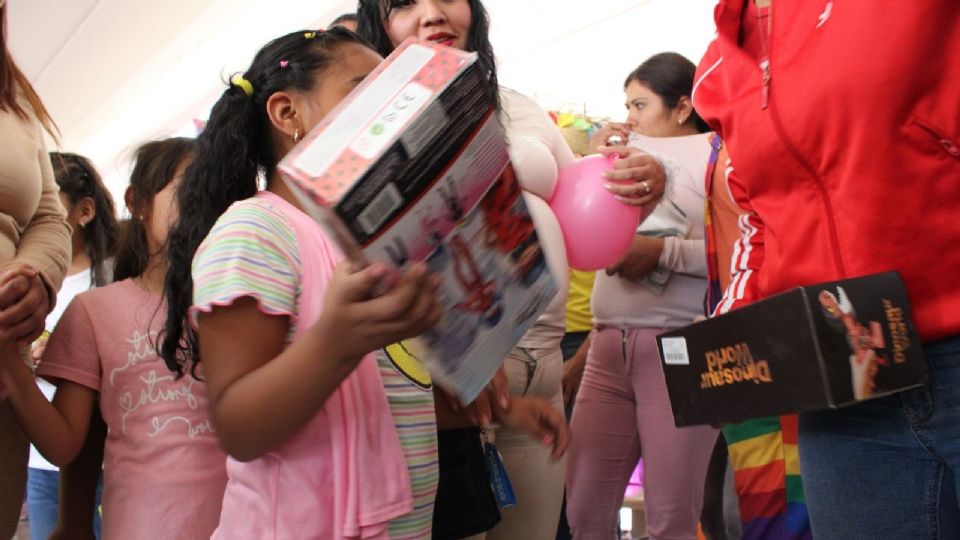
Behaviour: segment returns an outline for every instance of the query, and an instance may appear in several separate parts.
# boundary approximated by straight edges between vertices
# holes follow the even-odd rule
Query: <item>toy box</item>
[[[398,269],[425,260],[432,271],[444,276],[440,292],[446,313],[436,329],[403,345],[407,353],[425,362],[433,378],[467,402],[472,401],[492,377],[502,361],[555,295],[556,289],[510,163],[505,133],[496,113],[486,100],[484,76],[474,54],[426,42],[407,40],[280,162],[280,171],[308,214],[324,226],[348,257],[362,264],[381,262]]]
[[[720,316],[660,335],[657,339],[676,426],[729,423],[756,417],[839,407],[918,386],[925,382],[928,370],[913,323],[906,292],[898,273],[891,272],[793,289]]]

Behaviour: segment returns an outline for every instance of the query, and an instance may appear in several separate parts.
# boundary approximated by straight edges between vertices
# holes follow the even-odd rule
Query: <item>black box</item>
[[[905,288],[898,274],[891,272],[797,288],[714,318],[660,335],[657,339],[676,426],[729,423],[765,416],[838,407],[916,387],[927,381],[928,369],[912,319]]]

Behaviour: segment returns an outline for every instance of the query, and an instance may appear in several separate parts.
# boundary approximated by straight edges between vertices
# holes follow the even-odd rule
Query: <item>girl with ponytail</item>
[[[378,538],[429,539],[438,474],[436,446],[437,416],[445,423],[470,424],[466,415],[435,407],[431,381],[417,361],[403,354],[373,354],[385,347],[424,332],[439,320],[438,278],[421,265],[410,267],[388,293],[373,295],[388,271],[380,265],[354,269],[317,223],[307,216],[277,173],[277,162],[383,60],[348,29],[334,28],[328,31],[303,31],[280,37],[262,48],[244,74],[238,74],[213,109],[178,195],[182,216],[170,236],[170,265],[165,291],[169,308],[162,351],[170,369],[184,377],[202,370],[211,400],[210,412],[221,445],[228,452],[228,482],[216,538]],[[507,410],[494,407],[498,420],[551,440],[561,453],[568,439],[563,420],[544,401],[514,399]]]
[[[375,298],[372,293],[387,275],[382,265],[354,269],[317,224],[305,214],[276,171],[277,162],[383,59],[347,30],[337,27],[328,31],[302,31],[283,36],[262,47],[245,73],[237,75],[214,107],[178,193],[181,216],[170,236],[170,266],[165,288],[169,311],[161,351],[169,367],[185,378],[202,370],[210,398],[210,414],[220,443],[230,457],[227,463],[229,481],[215,538],[384,538],[391,534],[390,521],[413,512],[411,480],[373,350],[416,335],[434,325],[440,314],[436,280],[421,266],[412,267],[389,292]],[[433,420],[432,408],[417,413],[429,425]],[[257,190],[263,180],[267,190]]]

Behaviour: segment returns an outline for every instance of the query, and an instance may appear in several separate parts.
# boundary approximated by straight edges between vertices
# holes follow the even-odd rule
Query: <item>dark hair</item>
[[[15,63],[6,45],[6,3],[0,7],[0,110],[10,112],[23,119],[28,119],[28,114],[18,102],[17,96],[18,90],[22,93],[33,113],[47,132],[56,140],[58,139],[59,131],[55,123],[42,102],[39,96],[26,77]]]
[[[107,262],[114,252],[117,239],[117,222],[114,202],[110,194],[92,163],[86,158],[77,154],[52,152],[50,155],[55,177],[60,190],[74,206],[85,198],[90,198],[93,202],[95,213],[93,218],[82,230],[85,249],[91,260],[91,285],[97,287],[105,285],[109,282],[111,273],[107,267]]]
[[[124,221],[121,230],[117,252],[114,273],[114,280],[118,281],[142,275],[146,270],[151,254],[148,249],[146,229],[140,218],[140,213],[147,210],[157,193],[164,189],[174,178],[177,170],[195,151],[196,143],[193,138],[175,137],[146,143],[138,148],[135,153],[135,163],[130,180],[130,198],[128,202],[131,218]]]
[[[329,25],[330,28],[332,28],[342,24],[346,22],[352,22],[356,23],[358,19],[356,13],[351,13],[342,14],[334,19]]]
[[[469,52],[477,52],[479,63],[487,74],[487,100],[491,107],[500,110],[499,87],[496,70],[495,56],[489,38],[489,15],[480,0],[467,0],[471,11],[471,22],[468,32],[466,47]],[[389,55],[395,48],[387,32],[386,23],[396,0],[359,0],[357,9],[358,23],[357,33],[372,44],[377,52],[383,56]]]
[[[248,96],[243,88],[230,85],[213,107],[208,122],[198,138],[195,158],[187,170],[177,194],[180,217],[168,236],[169,267],[164,288],[168,310],[160,351],[168,367],[181,377],[187,364],[194,375],[199,356],[195,331],[186,322],[187,311],[192,304],[193,284],[191,273],[191,262],[198,247],[219,217],[233,203],[256,195],[259,176],[269,178],[279,161],[270,134],[270,121],[267,115],[266,102],[276,92],[290,90],[309,92],[313,90],[317,75],[335,59],[334,48],[340,44],[353,43],[365,45],[357,35],[342,27],[336,27],[326,31],[298,31],[271,41],[260,50],[243,76],[252,86],[252,95]]]
[[[689,59],[675,52],[663,52],[650,57],[628,75],[624,83],[624,87],[635,81],[649,89],[661,98],[666,108],[675,109],[682,97],[691,97],[692,93],[696,67]],[[696,129],[701,133],[710,131],[709,127],[696,111],[693,110],[687,122],[694,122]]]

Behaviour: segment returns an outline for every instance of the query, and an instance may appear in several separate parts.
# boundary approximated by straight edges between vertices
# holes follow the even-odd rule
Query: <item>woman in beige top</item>
[[[70,229],[66,222],[44,140],[43,129],[52,134],[56,128],[32,87],[14,63],[6,47],[6,5],[0,0],[0,280],[0,355],[16,355],[43,331],[45,317],[52,307],[70,259]],[[4,397],[3,381],[0,379],[0,538],[11,538],[15,532],[23,499],[29,446]]]

